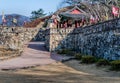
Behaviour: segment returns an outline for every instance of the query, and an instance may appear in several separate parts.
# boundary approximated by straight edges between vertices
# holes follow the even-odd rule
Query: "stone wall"
[[[32,40],[35,41],[40,41],[44,42],[45,40],[46,32],[46,28],[42,27],[44,28],[40,28],[37,34]]]
[[[0,49],[1,47],[0,52],[0,56],[3,51],[2,50],[2,49],[11,50],[15,50],[19,51],[19,53],[23,51],[24,50],[24,46],[27,44],[28,44],[29,41],[31,41],[31,39],[35,37],[39,30],[39,28],[30,28],[16,27],[0,27]]]
[[[107,59],[111,60],[115,60],[119,59],[120,61],[120,19],[115,19],[113,20],[107,21],[102,23],[98,23],[98,24],[85,27],[79,28],[75,28],[57,29],[53,28],[55,29],[50,28],[52,29],[47,30],[46,42],[46,46],[49,51],[54,51],[62,49],[72,49],[76,51],[87,55],[91,55]]]

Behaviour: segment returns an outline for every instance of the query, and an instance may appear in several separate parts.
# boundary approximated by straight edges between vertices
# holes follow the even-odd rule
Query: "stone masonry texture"
[[[79,52],[86,55],[91,55],[102,58],[110,60],[120,60],[120,19],[113,19],[115,20],[111,20],[101,23],[100,23],[93,25],[85,27],[75,28],[63,28],[59,29],[55,28],[48,29],[46,32],[46,46],[49,51],[56,51],[62,49],[71,49],[77,52]]]
[[[4,50],[8,50],[12,51],[10,50],[16,51],[14,50],[18,51],[20,52],[17,52],[17,55],[23,51],[25,47],[26,45],[27,47],[27,43],[31,41],[39,31],[39,28],[30,28],[16,27],[0,27],[0,57],[2,52],[3,53]],[[7,56],[5,55],[7,54],[3,55],[3,56]]]

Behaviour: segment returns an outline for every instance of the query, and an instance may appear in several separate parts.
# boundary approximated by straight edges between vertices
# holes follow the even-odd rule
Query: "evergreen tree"
[[[45,16],[47,14],[45,14],[43,9],[38,9],[40,10],[34,11],[31,12],[32,16],[31,15],[31,20],[35,20],[35,19]]]

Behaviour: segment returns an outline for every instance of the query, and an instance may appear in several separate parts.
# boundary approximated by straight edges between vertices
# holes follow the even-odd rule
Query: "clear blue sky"
[[[0,0],[0,13],[1,15],[3,10],[5,14],[17,14],[15,13],[19,14],[29,16],[31,15],[31,11],[38,10],[40,8],[42,8],[45,12],[46,13],[52,12],[56,11],[59,4],[62,0]]]

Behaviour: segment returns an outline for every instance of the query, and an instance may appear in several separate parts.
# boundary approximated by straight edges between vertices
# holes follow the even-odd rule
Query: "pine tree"
[[[35,20],[35,19],[45,16],[47,14],[45,14],[43,9],[38,9],[40,10],[34,11],[31,12],[32,16],[31,15],[31,20]]]

